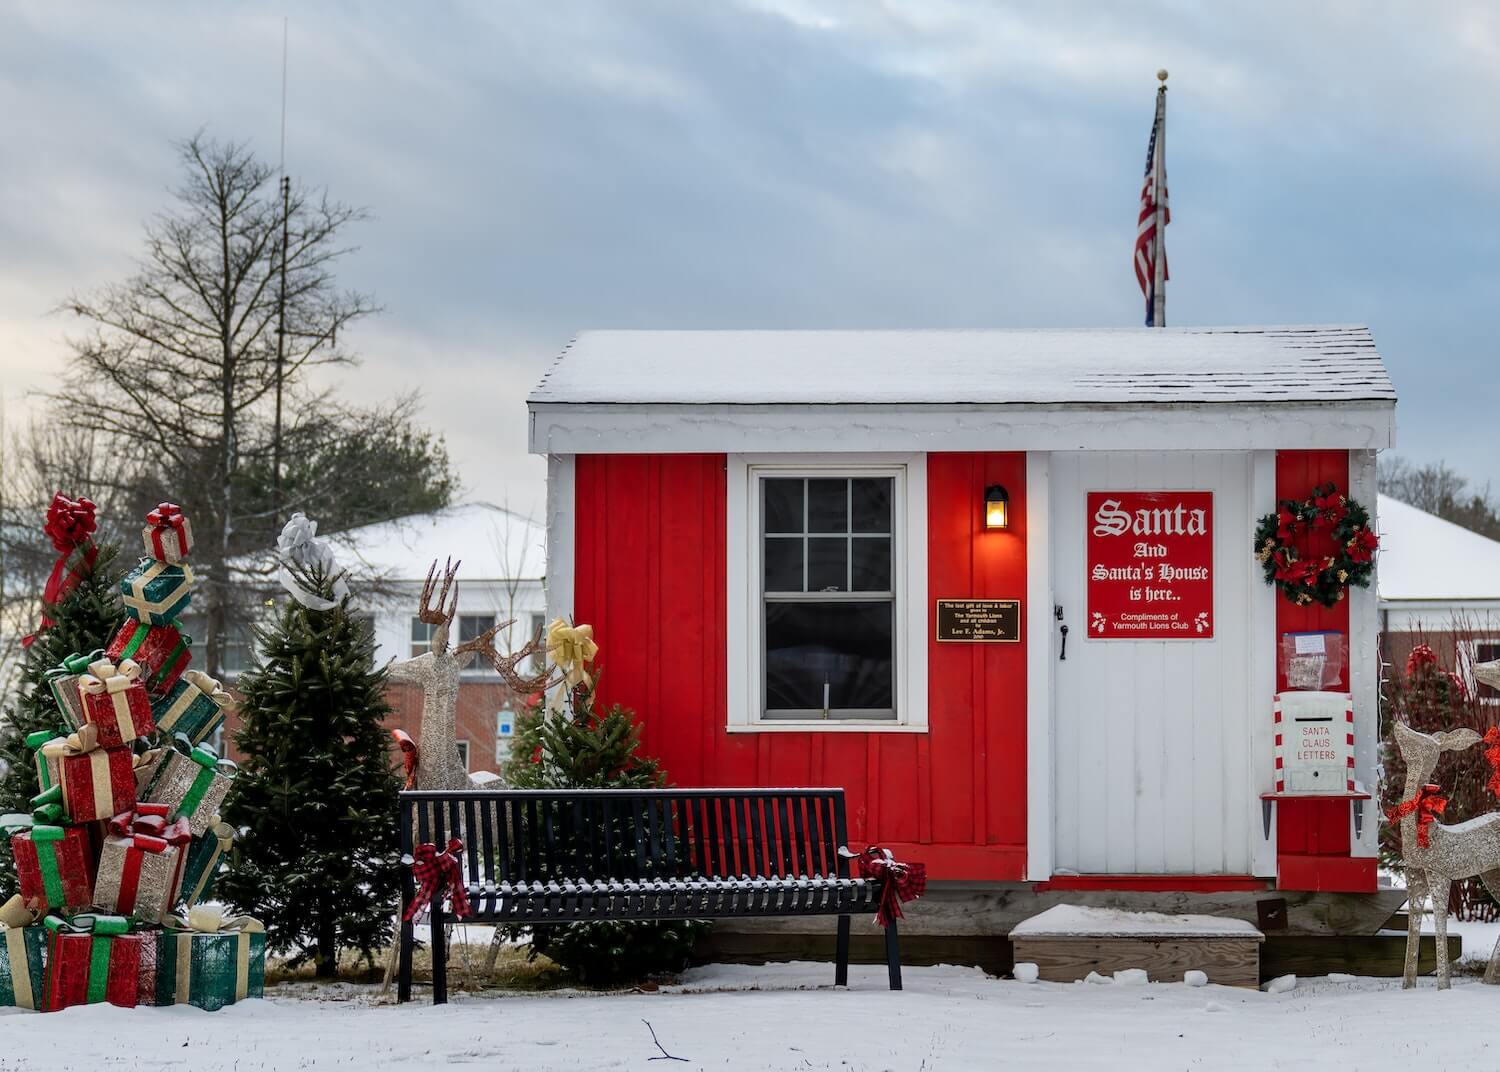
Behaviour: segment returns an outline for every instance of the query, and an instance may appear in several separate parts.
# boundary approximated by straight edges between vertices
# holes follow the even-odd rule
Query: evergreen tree
[[[117,546],[86,540],[68,555],[66,566],[79,579],[57,604],[43,604],[43,615],[51,621],[39,630],[26,650],[13,693],[0,719],[0,813],[30,812],[30,799],[40,791],[33,753],[26,745],[27,736],[40,730],[62,732],[65,726],[44,675],[71,655],[103,648],[124,619],[119,584],[122,575]],[[0,837],[0,901],[17,892],[9,839]]]
[[[513,788],[657,788],[667,783],[657,760],[640,755],[640,734],[633,711],[616,704],[600,714],[593,703],[597,679],[586,679],[567,693],[567,708],[547,709],[539,696],[518,719],[515,740],[503,773]],[[702,921],[672,920],[655,922],[624,922],[606,921],[533,928],[527,955],[545,955],[586,984],[605,984],[637,979],[656,973],[682,971],[705,925]],[[522,936],[518,929],[511,932],[513,940]]]
[[[241,831],[232,868],[220,881],[219,894],[238,911],[251,914],[266,924],[271,949],[292,954],[292,964],[312,959],[319,977],[334,976],[340,951],[356,948],[368,958],[391,940],[391,911],[399,899],[399,842],[396,818],[399,781],[392,764],[386,729],[385,671],[374,666],[374,640],[368,625],[352,614],[347,594],[328,611],[314,610],[287,596],[275,625],[257,631],[258,664],[240,677],[243,726],[236,740],[244,756],[224,817]],[[293,570],[304,589],[334,600],[333,579],[323,569]]]

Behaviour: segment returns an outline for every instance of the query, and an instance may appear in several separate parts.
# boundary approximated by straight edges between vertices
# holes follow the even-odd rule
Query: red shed
[[[603,649],[601,694],[638,711],[646,744],[678,785],[840,785],[848,791],[851,837],[927,863],[931,877],[973,883],[1046,883],[1045,889],[1374,891],[1377,821],[1350,801],[1376,784],[1377,610],[1375,592],[1357,587],[1331,608],[1290,603],[1266,582],[1252,545],[1256,519],[1328,482],[1375,512],[1375,452],[1393,444],[1395,394],[1368,330],[1359,326],[1048,331],[599,331],[580,334],[529,397],[531,451],[548,456],[549,613],[592,623]],[[1278,651],[1298,633],[1346,646],[1350,656],[1323,687],[1351,698],[1353,752],[1349,781],[1310,799],[1262,799],[1277,789]]]

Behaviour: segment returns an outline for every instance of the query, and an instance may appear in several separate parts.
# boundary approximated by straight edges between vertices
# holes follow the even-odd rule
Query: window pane
[[[1500,643],[1494,642],[1480,642],[1475,644],[1475,662],[1480,663],[1490,662],[1500,658]],[[1476,693],[1481,699],[1491,700],[1500,697],[1500,690],[1481,682],[1477,682],[1478,687]]]
[[[891,590],[891,539],[882,538],[857,538],[852,541],[853,591],[877,591],[882,592]]]
[[[427,643],[430,639],[433,626],[416,617],[411,617],[411,639],[413,643]]]
[[[765,590],[769,592],[803,592],[803,540],[799,537],[785,538],[767,537],[765,541]]]
[[[804,482],[801,478],[791,479],[764,479],[764,532],[799,533],[804,532],[803,488]]]
[[[848,538],[835,538],[812,538],[808,539],[808,591],[846,591],[848,585],[847,564]]]
[[[823,533],[844,533],[848,531],[848,513],[847,509],[848,481],[844,479],[830,480],[808,480],[808,532]]]
[[[461,615],[459,619],[459,641],[462,642],[476,639],[495,625],[494,615]]]
[[[853,532],[889,534],[891,530],[892,500],[892,478],[862,478],[852,480]]]
[[[893,710],[893,677],[892,654],[893,606],[891,602],[862,602],[858,603],[770,603],[766,605],[766,706],[768,710],[822,711],[826,683],[830,710]]]

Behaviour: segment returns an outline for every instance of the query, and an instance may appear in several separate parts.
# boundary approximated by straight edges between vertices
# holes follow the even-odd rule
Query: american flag
[[[1161,168],[1162,218],[1163,226],[1170,222],[1165,163],[1158,152],[1159,136],[1164,120],[1164,96],[1159,94],[1156,114],[1149,139],[1134,255],[1135,272],[1145,300],[1146,309],[1145,326],[1154,326],[1155,271],[1155,259],[1159,252],[1163,259],[1163,279],[1168,278],[1165,258],[1164,241],[1158,243],[1156,216],[1157,206],[1155,196],[1157,168]]]

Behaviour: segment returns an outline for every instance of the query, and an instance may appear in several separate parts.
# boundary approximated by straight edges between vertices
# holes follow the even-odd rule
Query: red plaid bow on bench
[[[901,903],[915,900],[925,893],[927,881],[925,864],[919,863],[907,864],[896,861],[892,852],[877,846],[872,846],[857,855],[842,847],[839,854],[855,859],[860,878],[880,880],[881,884],[880,899],[875,920],[879,926],[888,927],[897,919],[905,918]]]
[[[434,843],[420,843],[413,851],[412,873],[419,889],[403,915],[403,921],[410,922],[424,908],[436,899],[440,900],[445,889],[450,896],[454,918],[463,919],[473,914],[463,882],[459,855],[464,847],[461,839],[455,838],[449,840],[446,851],[439,852]]]

